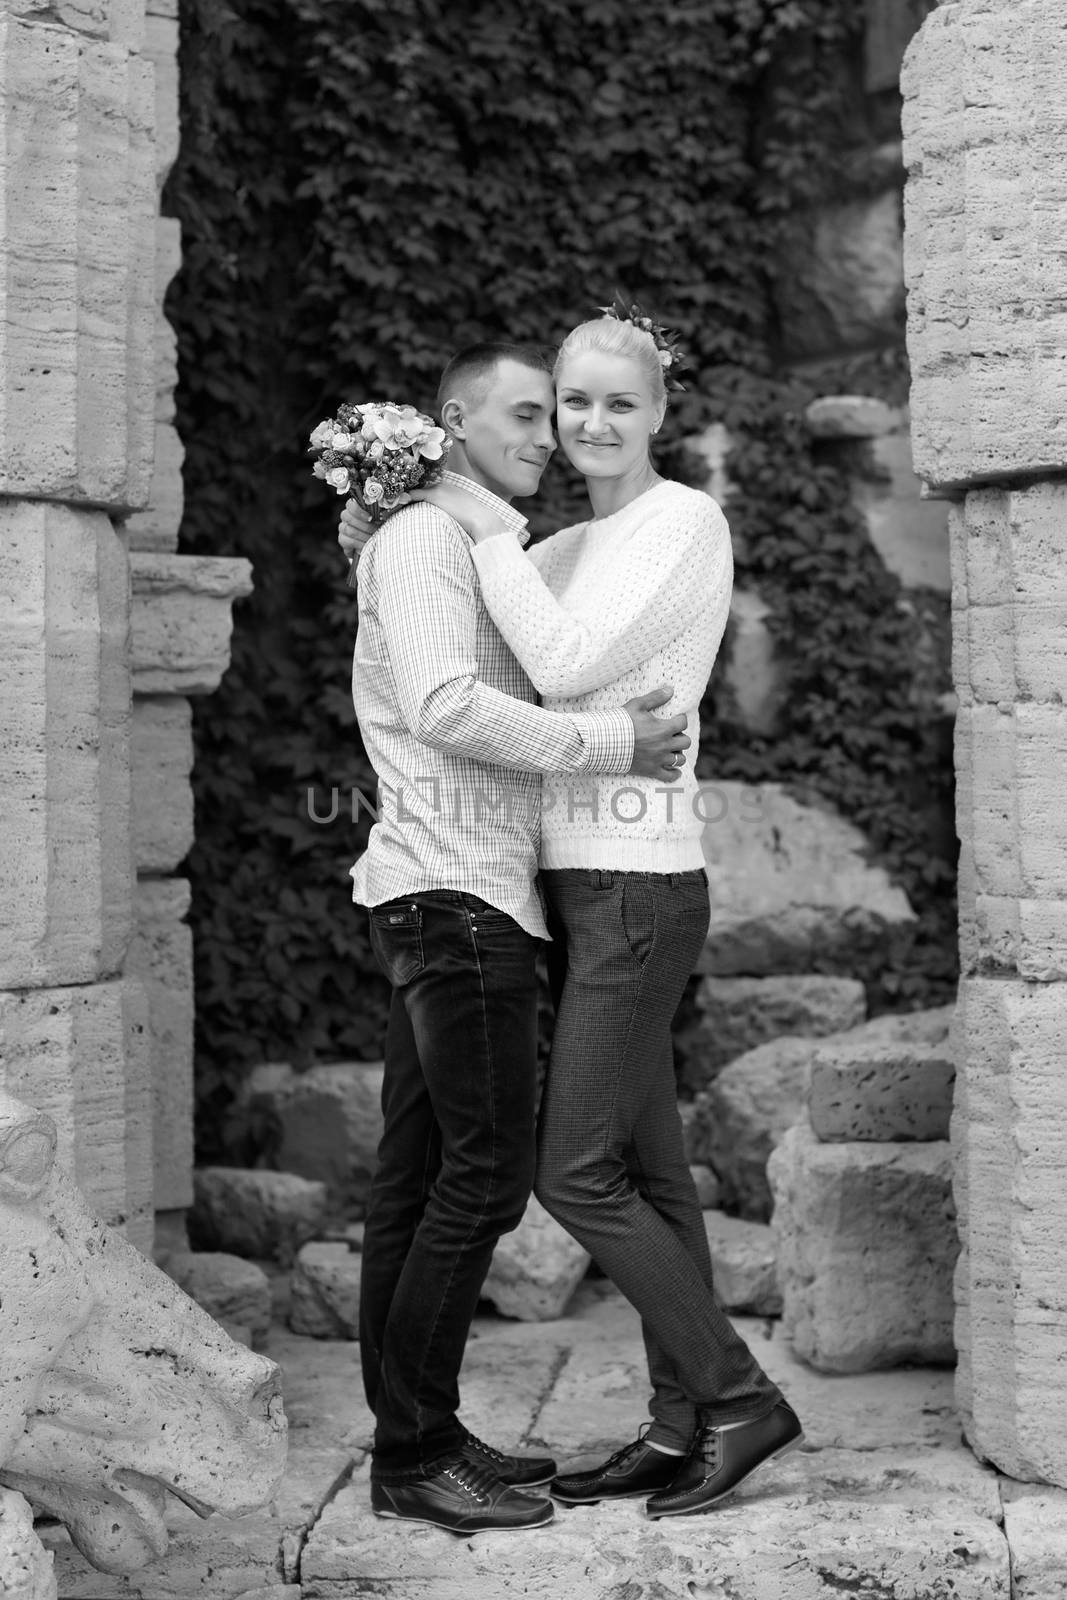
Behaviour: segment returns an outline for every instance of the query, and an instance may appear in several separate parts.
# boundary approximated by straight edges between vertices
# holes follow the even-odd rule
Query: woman
[[[557,1021],[540,1116],[536,1191],[543,1204],[584,1246],[640,1312],[653,1388],[650,1424],[640,1437],[593,1470],[556,1477],[550,1492],[566,1504],[648,1494],[648,1513],[656,1517],[697,1512],[719,1501],[762,1463],[801,1441],[801,1423],[716,1304],[703,1217],[684,1154],[673,1067],[670,1024],[706,936],[709,910],[697,784],[690,760],[679,785],[546,775],[543,784],[541,875],[550,914]],[[585,478],[594,515],[525,551],[492,511],[451,481],[423,493],[464,525],[486,605],[499,630],[551,709],[604,710],[666,682],[675,686],[664,715],[684,711],[695,754],[699,704],[727,621],[732,575],[729,532],[721,510],[707,495],[660,478],[650,458],[649,441],[663,423],[671,345],[632,321],[609,315],[576,327],[562,345],[555,369],[559,445]]]

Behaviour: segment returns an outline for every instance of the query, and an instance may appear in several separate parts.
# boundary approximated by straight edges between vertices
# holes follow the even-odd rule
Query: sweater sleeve
[[[561,696],[581,694],[604,686],[647,659],[683,631],[729,589],[733,577],[729,530],[723,513],[710,497],[693,495],[651,514],[621,548],[617,560],[603,559],[603,579],[594,596],[574,603],[555,598],[542,575],[549,564],[542,557],[536,569],[512,534],[502,534],[474,547],[472,552],[486,606],[501,633],[542,695]]]

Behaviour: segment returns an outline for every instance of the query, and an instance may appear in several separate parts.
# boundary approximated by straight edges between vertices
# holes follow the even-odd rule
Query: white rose
[[[382,484],[374,478],[369,478],[363,486],[363,498],[369,504],[375,504],[383,498],[384,492]]]
[[[348,468],[340,466],[327,471],[326,482],[339,494],[348,494],[350,487],[350,474]]]
[[[310,443],[312,447],[322,449],[329,446],[334,434],[334,425],[328,421],[319,423],[310,436]]]

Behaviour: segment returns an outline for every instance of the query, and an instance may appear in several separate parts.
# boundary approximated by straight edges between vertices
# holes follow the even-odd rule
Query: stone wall
[[[162,294],[180,259],[178,224],[159,216],[159,193],[177,144],[177,0],[98,0],[7,0],[0,15],[0,181],[5,232],[0,248],[0,783],[4,820],[0,848],[0,1087],[50,1113],[59,1129],[60,1153],[100,1215],[148,1249],[155,1209],[184,1206],[191,1197],[192,986],[187,884],[170,877],[192,842],[190,695],[214,688],[228,658],[231,601],[250,587],[248,563],[174,556],[181,512],[181,450],[174,428],[175,345],[162,313]]]
[[[1062,88],[1067,72],[1067,18],[1060,0],[956,0],[930,16],[908,54],[904,72],[908,313],[915,460],[928,485],[952,498],[953,668],[959,707],[956,742],[962,976],[955,1034],[954,1182],[963,1246],[957,1272],[958,1401],[975,1451],[1012,1476],[1067,1485],[1067,1375],[1061,1357],[1067,1297],[1067,1112],[1063,1070],[1067,1044],[1067,830],[1061,796],[1067,761],[1067,490],[1067,321],[1062,294],[1067,243],[1061,223],[1067,192],[1067,131]]]

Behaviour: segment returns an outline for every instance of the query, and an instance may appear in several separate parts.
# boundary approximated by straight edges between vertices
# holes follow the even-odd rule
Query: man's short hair
[[[511,360],[531,369],[551,376],[556,353],[553,347],[529,343],[481,342],[463,348],[452,357],[444,369],[437,391],[437,413],[446,401],[460,393],[473,406],[480,404],[489,388],[496,369],[502,361]]]

